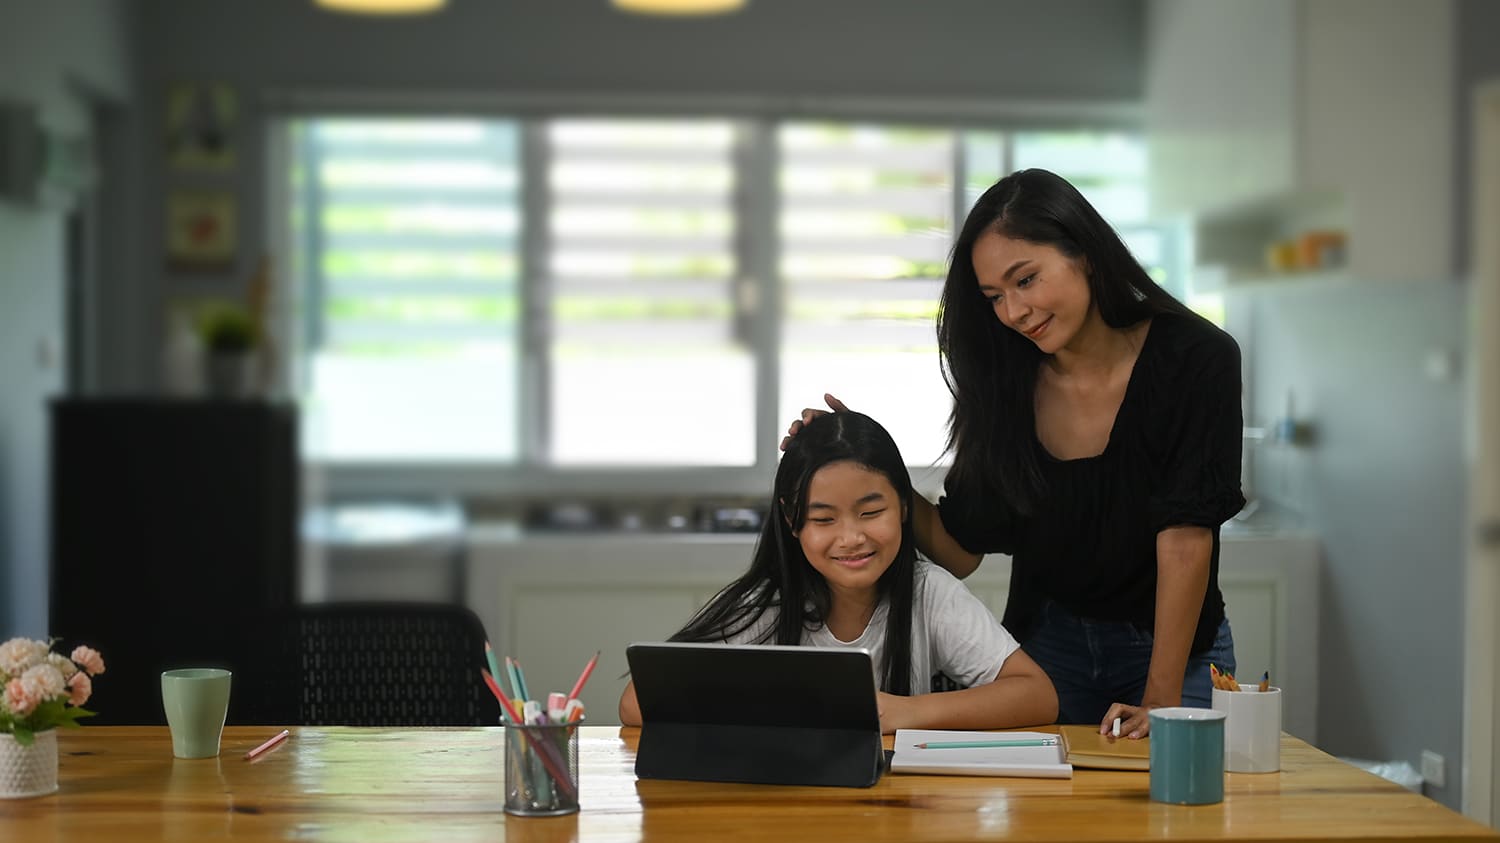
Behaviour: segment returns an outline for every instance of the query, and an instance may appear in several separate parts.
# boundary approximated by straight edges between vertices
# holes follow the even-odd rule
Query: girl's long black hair
[[[1008,238],[1051,246],[1084,266],[1093,305],[1110,328],[1124,328],[1163,312],[1200,318],[1151,279],[1113,229],[1071,183],[1047,170],[1025,169],[1006,176],[981,195],[969,213],[956,240],[940,302],[937,332],[943,375],[954,401],[946,446],[955,457],[946,482],[950,490],[961,487],[984,496],[996,495],[1021,514],[1032,514],[1044,486],[1034,441],[1036,436],[1033,398],[1043,354],[1034,343],[1001,323],[981,291],[972,260],[973,246],[982,235],[992,231]]]
[[[770,509],[759,538],[749,570],[716,594],[670,641],[720,642],[751,627],[769,611],[775,613],[776,623],[758,643],[799,645],[804,631],[818,628],[827,621],[831,599],[827,583],[809,562],[793,529],[800,530],[807,517],[807,493],[812,476],[824,466],[847,460],[884,475],[896,491],[902,510],[902,540],[893,562],[877,582],[877,592],[889,604],[882,666],[878,665],[884,691],[903,695],[910,694],[912,610],[916,552],[911,524],[913,491],[906,466],[890,434],[870,417],[856,412],[838,412],[821,416],[808,423],[789,444],[777,470]]]

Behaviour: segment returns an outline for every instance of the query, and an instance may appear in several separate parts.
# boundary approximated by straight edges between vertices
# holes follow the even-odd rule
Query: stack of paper
[[[1073,769],[1064,759],[1064,753],[1056,735],[1036,732],[996,732],[900,729],[896,732],[890,769],[892,773],[1071,778]],[[945,747],[920,748],[918,744],[959,742],[982,745],[949,748]]]

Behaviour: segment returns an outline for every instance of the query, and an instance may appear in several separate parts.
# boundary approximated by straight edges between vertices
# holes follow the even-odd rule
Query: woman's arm
[[[618,708],[619,717],[623,726],[640,726],[642,722],[640,710],[632,680],[628,682],[622,694]]]
[[[917,548],[928,558],[959,578],[964,578],[976,570],[982,559],[982,554],[971,553],[962,547],[947,531],[943,525],[938,509],[921,494],[913,494],[913,516],[912,520]]]
[[[1140,706],[1113,703],[1100,725],[1101,733],[1108,731],[1115,717],[1122,717],[1121,734],[1141,738],[1149,733],[1149,709],[1180,704],[1186,666],[1208,584],[1213,538],[1210,529],[1194,526],[1178,526],[1162,530],[1157,536],[1157,579],[1154,638],[1145,691]]]
[[[1053,723],[1058,713],[1058,698],[1050,678],[1024,651],[1017,649],[1007,658],[995,679],[990,683],[958,691],[901,696],[884,693],[878,694],[882,733],[893,733],[897,728],[965,729],[1013,728]]]

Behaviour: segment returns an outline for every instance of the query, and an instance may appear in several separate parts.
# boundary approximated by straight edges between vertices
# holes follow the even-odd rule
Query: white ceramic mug
[[[1263,773],[1279,771],[1279,759],[1282,707],[1281,688],[1272,686],[1262,693],[1255,684],[1239,684],[1240,691],[1212,690],[1212,708],[1226,713],[1225,734],[1225,769],[1229,772]]]

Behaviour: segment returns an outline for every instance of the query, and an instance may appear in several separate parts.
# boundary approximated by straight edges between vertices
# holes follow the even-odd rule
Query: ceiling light
[[[745,5],[746,0],[612,0],[612,4],[619,9],[634,13],[656,15],[683,16],[723,14],[739,10]]]
[[[436,11],[444,6],[448,0],[315,0],[317,5],[329,10],[343,13],[391,16],[421,14]]]

